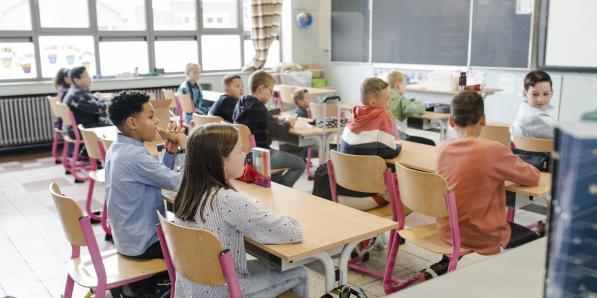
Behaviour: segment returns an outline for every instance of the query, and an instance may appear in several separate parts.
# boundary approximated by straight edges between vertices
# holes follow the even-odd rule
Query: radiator
[[[55,94],[44,94],[45,95],[25,96],[17,96],[0,98],[0,149],[14,148],[23,146],[52,143],[52,124],[53,120],[49,105],[46,99],[48,95],[54,96]],[[174,86],[168,86],[166,87],[138,89],[143,91],[155,93],[158,99],[162,99],[161,88],[177,90]],[[105,92],[117,92],[121,90],[105,90]]]

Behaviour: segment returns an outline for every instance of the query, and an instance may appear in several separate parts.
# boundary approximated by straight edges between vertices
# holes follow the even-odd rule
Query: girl
[[[244,237],[247,236],[261,243],[280,244],[301,242],[303,237],[302,227],[297,221],[289,217],[272,214],[263,208],[258,202],[252,201],[235,191],[229,181],[241,176],[243,172],[245,154],[242,150],[237,129],[227,124],[214,123],[199,127],[192,132],[188,139],[187,154],[182,182],[174,203],[175,223],[188,227],[209,230],[217,235],[223,246],[232,252],[241,289],[244,297],[274,297],[289,290],[302,297],[308,297],[308,279],[306,270],[303,266],[284,272],[278,272],[271,269],[263,262],[259,260],[246,261]],[[176,297],[229,297],[229,291],[226,285],[218,287],[193,283],[177,272],[176,283]]]
[[[68,91],[72,83],[69,77],[69,69],[65,68],[61,68],[57,73],[54,79],[54,85],[57,91],[57,96],[59,101],[61,102]]]

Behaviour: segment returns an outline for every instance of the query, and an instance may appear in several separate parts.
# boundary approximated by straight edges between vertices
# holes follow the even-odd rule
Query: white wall
[[[329,50],[330,16],[329,5],[326,9],[325,0],[293,0],[291,17],[283,18],[284,26],[291,27],[290,31],[292,42],[291,59],[286,58],[285,62],[306,63],[320,63],[326,71],[325,76],[330,85],[337,88],[342,99],[347,102],[357,102],[359,97],[359,90],[361,82],[374,74],[374,66],[364,63],[331,63]],[[597,109],[597,73],[551,72],[554,82],[554,97],[552,101],[554,108],[552,114],[561,121],[574,121],[579,119],[582,114],[588,111]],[[486,97],[486,112],[488,121],[509,123],[514,120],[518,106],[521,100],[520,90],[525,71],[473,70],[473,76],[476,71],[486,72],[486,82],[489,87],[502,87],[502,81],[514,76],[516,81],[514,92],[503,92]],[[313,24],[307,29],[298,28],[294,22],[294,17],[301,12],[307,12],[313,15]],[[423,100],[433,100],[433,96],[416,93],[408,93],[408,97],[416,97]],[[322,11],[321,7],[327,10]]]

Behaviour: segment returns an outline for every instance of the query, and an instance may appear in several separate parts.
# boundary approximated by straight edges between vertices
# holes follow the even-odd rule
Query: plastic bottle
[[[461,91],[463,91],[465,88],[467,81],[467,79],[466,72],[460,72],[459,82],[459,86],[458,90]]]

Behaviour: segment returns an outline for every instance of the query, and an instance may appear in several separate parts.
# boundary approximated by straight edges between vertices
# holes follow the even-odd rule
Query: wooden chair
[[[154,109],[154,114],[159,120],[159,122],[158,127],[165,130],[170,122],[171,120],[170,109],[170,105],[172,102],[172,100],[166,99],[162,100],[149,100],[152,105]],[[156,131],[156,135],[158,136],[158,140],[161,139],[157,133]]]
[[[74,116],[67,105],[63,103],[56,102],[54,107],[55,109],[56,115],[62,119],[63,123],[70,126],[73,132],[75,139],[71,138],[67,132],[62,133],[64,143],[62,155],[62,163],[67,173],[71,173],[75,179],[75,183],[81,183],[89,179],[85,171],[90,168],[90,162],[79,160],[79,151],[83,145],[83,142]],[[70,158],[68,155],[70,145],[68,144],[73,144],[73,150]]]
[[[387,294],[403,288],[400,284],[387,287],[400,244],[400,238],[404,238],[410,243],[439,254],[450,256],[448,273],[456,269],[458,260],[461,256],[471,253],[473,251],[461,246],[460,233],[457,213],[455,193],[449,187],[445,179],[438,174],[420,171],[408,168],[396,162],[397,192],[390,195],[397,196],[391,200],[396,203],[394,211],[400,219],[405,207],[415,212],[437,218],[449,218],[453,246],[441,240],[436,224],[432,224],[413,227],[404,229],[404,221],[400,221],[390,246],[388,258],[390,264],[386,268],[386,274],[384,278],[384,289]],[[396,180],[390,179],[395,184]]]
[[[482,127],[481,133],[479,137],[485,139],[496,141],[503,144],[509,148],[510,148],[510,134],[509,130],[511,125],[500,123],[488,123]]]
[[[176,272],[178,272],[191,281],[196,283],[217,286],[227,285],[230,291],[230,297],[237,298],[243,297],[241,291],[232,254],[229,249],[223,249],[218,237],[210,231],[184,227],[167,221],[158,211],[158,215],[160,222],[156,228],[160,244],[168,270],[172,286],[171,293],[171,297],[175,296]]]
[[[355,155],[341,153],[333,150],[330,153],[330,159],[327,163],[330,187],[333,201],[338,203],[337,190],[337,185],[355,191],[369,193],[389,193],[396,192],[389,180],[393,180],[394,176],[382,158],[377,156]],[[403,212],[400,216],[392,210],[395,203],[391,202],[387,206],[372,209],[365,212],[378,216],[391,219],[403,224],[405,216]],[[385,274],[359,265],[364,257],[357,257],[350,260],[348,266],[350,269],[379,278],[385,278]],[[392,285],[392,282],[401,284],[405,282],[409,284],[415,281],[400,281],[392,277],[391,274],[394,263],[389,270],[390,274],[388,281],[384,280],[384,287]],[[390,233],[390,245],[394,240],[395,228]]]
[[[168,100],[169,99],[175,101],[175,96],[176,98],[175,92],[173,90],[165,89],[161,89],[163,98],[164,99]]]
[[[63,195],[58,185],[52,182],[49,189],[57,210],[66,236],[72,248],[71,257],[67,264],[67,277],[64,294],[66,298],[72,297],[73,289],[75,282],[81,286],[93,289],[96,297],[105,297],[105,291],[117,287],[148,278],[153,275],[167,270],[165,263],[162,259],[144,260],[138,260],[119,255],[115,249],[100,252],[91,225],[89,216],[85,216],[80,208],[73,199]],[[89,252],[89,256],[80,256],[80,246],[86,246]]]
[[[339,104],[325,104],[315,103],[311,102],[309,108],[310,108],[311,116],[314,119],[323,119],[327,117],[340,117],[341,115],[341,105]]]
[[[179,122],[181,126],[185,123],[184,122],[185,114],[191,114],[195,112],[196,108],[195,104],[191,98],[189,94],[176,94],[175,97],[175,103],[177,114],[179,118]],[[186,124],[190,125],[190,123]]]
[[[284,105],[285,107],[285,104],[295,105],[294,101],[293,100],[293,92],[297,89],[293,86],[288,86],[280,85],[278,88],[278,93],[281,103],[281,111],[285,110]]]
[[[544,153],[551,153],[554,148],[554,143],[553,139],[544,139],[530,138],[522,136],[513,136],[513,142],[516,148],[522,150],[529,152]]]
[[[224,121],[222,117],[216,116],[200,115],[196,113],[193,113],[192,118],[192,120],[194,127],[198,127],[208,123],[219,123]]]
[[[91,169],[92,170],[87,173],[90,178],[86,201],[85,210],[92,219],[100,222],[107,236],[111,236],[111,231],[107,223],[107,203],[104,198],[103,209],[101,213],[96,213],[91,210],[91,206],[95,182],[101,183],[105,183],[105,169],[98,169],[97,162],[99,160],[105,161],[105,152],[104,147],[97,135],[92,130],[86,129],[80,124],[78,128],[81,134],[90,159]]]
[[[52,143],[51,152],[56,164],[61,163],[62,159],[58,152],[59,141],[62,137],[63,132],[61,127],[56,127],[55,124],[56,123],[62,124],[62,120],[58,115],[56,104],[59,102],[57,97],[51,96],[47,96],[47,98],[53,118],[53,139]]]
[[[233,124],[231,125],[235,127],[238,129],[239,133],[239,137],[242,143],[242,151],[249,154],[256,145],[255,142],[254,137],[251,133],[249,128],[245,125],[241,124]]]

